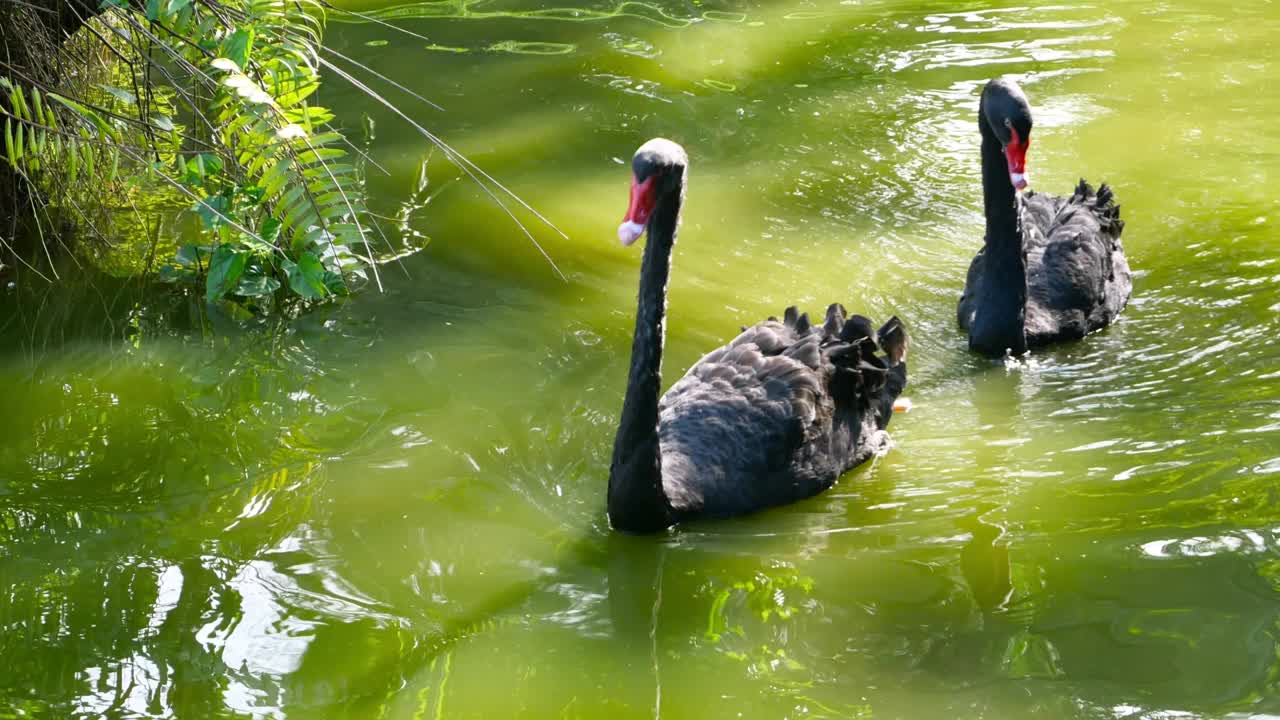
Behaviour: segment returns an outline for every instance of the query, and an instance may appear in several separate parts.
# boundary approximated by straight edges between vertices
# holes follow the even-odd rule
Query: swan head
[[[1026,170],[1026,153],[1029,146],[1033,124],[1029,102],[1020,87],[1011,80],[1001,78],[990,81],[984,88],[981,99],[980,120],[1001,144],[1007,161],[1010,182],[1017,191],[1028,187],[1029,180]]]
[[[645,143],[636,151],[632,161],[632,177],[629,206],[623,221],[618,230],[619,241],[625,246],[633,244],[645,231],[659,199],[665,195],[683,191],[688,160],[687,153],[679,144],[662,138],[655,138]]]

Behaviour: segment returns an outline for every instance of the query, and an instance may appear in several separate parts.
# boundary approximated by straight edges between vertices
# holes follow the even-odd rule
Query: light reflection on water
[[[528,245],[407,131],[380,116],[374,154],[393,174],[369,182],[409,245],[432,244],[386,274],[388,288],[271,328],[241,329],[226,321],[208,339],[161,314],[133,346],[100,342],[111,313],[81,301],[30,325],[6,308],[1,327],[22,350],[1,361],[0,377],[18,398],[0,424],[0,706],[85,716],[516,717],[1260,717],[1277,710],[1275,684],[1280,385],[1274,237],[1275,112],[1268,45],[1280,20],[1274,9],[1208,5],[996,6],[954,13],[950,3],[726,3],[546,8],[524,3],[425,3],[384,13],[456,53],[450,55],[372,24],[334,24],[330,42],[449,108],[423,118],[559,223],[573,239],[545,241],[571,280],[560,284]],[[835,299],[874,315],[901,314],[913,332],[911,413],[894,419],[895,448],[811,502],[651,539],[609,535],[600,503],[630,336],[637,257],[609,241],[626,196],[621,159],[644,138],[662,133],[683,141],[694,155],[689,200],[672,286],[667,380],[737,328],[799,300],[813,312]],[[975,123],[977,89],[996,72],[1019,77],[1036,103],[1035,181],[1064,192],[1080,174],[1116,182],[1129,226],[1124,239],[1138,274],[1134,300],[1117,326],[1084,342],[1002,365],[967,355],[953,307],[981,230]],[[127,291],[106,278],[84,297]],[[337,88],[332,105],[366,107]]]

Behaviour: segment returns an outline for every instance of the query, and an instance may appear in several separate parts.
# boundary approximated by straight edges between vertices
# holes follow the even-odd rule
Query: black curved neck
[[[978,289],[977,310],[969,331],[971,348],[992,355],[1003,355],[1006,349],[1017,355],[1026,351],[1025,324],[1025,306],[1027,293],[1026,264],[1018,199],[1009,176],[1003,148],[983,117],[979,119],[982,135],[981,159],[986,229],[984,260],[983,286]]]
[[[681,191],[677,189],[660,197],[649,222],[647,239],[643,257],[636,320],[627,390],[613,451],[608,492],[608,515],[614,529],[630,532],[652,532],[670,526],[674,520],[671,508],[663,489],[661,459],[658,432],[658,405],[661,388],[661,364],[665,333],[666,294],[681,202]]]

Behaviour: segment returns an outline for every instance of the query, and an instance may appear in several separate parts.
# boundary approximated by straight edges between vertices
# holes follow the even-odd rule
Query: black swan
[[[618,234],[623,245],[631,245],[647,229],[628,382],[611,462],[607,503],[609,519],[614,529],[634,533],[658,531],[685,520],[739,515],[803,499],[829,488],[841,473],[863,462],[886,445],[886,428],[906,379],[907,332],[895,316],[876,332],[868,318],[856,315],[846,318],[842,305],[830,305],[823,325],[815,326],[792,306],[780,323],[775,317],[743,330],[733,341],[701,358],[665,395],[660,395],[667,285],[686,184],[687,154],[677,143],[657,138],[642,145],[633,157],[630,205]]]
[[[1132,278],[1120,239],[1124,224],[1110,187],[1104,184],[1096,191],[1082,179],[1069,199],[1029,191],[1019,199],[1017,191],[1026,188],[1025,157],[1033,124],[1029,104],[1022,90],[1010,80],[996,79],[986,84],[980,99],[981,162],[986,224],[985,245],[972,262],[958,310],[959,325],[968,332],[970,349],[987,355],[1022,354],[1028,349],[1057,341],[1078,339],[1111,323],[1126,305],[1132,289]]]

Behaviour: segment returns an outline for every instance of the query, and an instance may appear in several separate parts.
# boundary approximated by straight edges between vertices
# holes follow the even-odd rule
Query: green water
[[[371,195],[392,245],[427,248],[381,268],[384,287],[292,320],[247,327],[119,280],[0,292],[0,717],[551,718],[1259,718],[1280,716],[1280,244],[1277,226],[1280,7],[1270,1],[1011,5],[879,0],[696,0],[548,9],[530,1],[424,3],[384,15],[419,38],[373,23],[331,23],[328,44],[442,105],[437,112],[380,82],[376,86],[547,215],[571,238],[535,231],[568,280],[562,282],[527,239],[415,132],[364,96],[331,81],[323,97],[353,130],[373,119]],[[624,384],[640,252],[617,246],[631,151],[655,134],[682,141],[692,154],[691,185],[670,294],[667,383],[705,351],[793,301],[818,312],[833,300],[877,317],[898,313],[912,330],[911,413],[894,419],[895,448],[816,499],[741,520],[695,526],[656,538],[611,537],[602,512],[608,457]],[[1118,186],[1135,280],[1134,300],[1113,329],[1010,368],[970,356],[953,318],[967,263],[981,242],[975,97],[982,81],[1001,72],[1021,77],[1038,113],[1029,163],[1034,187],[1064,193],[1080,174]]]

